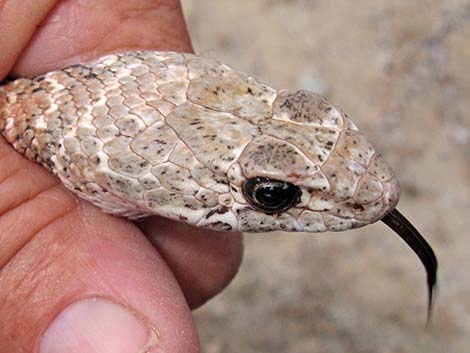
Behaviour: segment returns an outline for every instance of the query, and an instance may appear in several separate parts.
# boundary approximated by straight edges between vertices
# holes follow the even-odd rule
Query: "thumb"
[[[182,293],[170,271],[152,246],[134,225],[104,214],[86,203],[79,201],[57,184],[54,178],[37,166],[18,155],[0,139],[0,250],[0,352],[34,352],[44,353],[67,352],[134,353],[153,352],[198,352],[198,342],[191,315]]]

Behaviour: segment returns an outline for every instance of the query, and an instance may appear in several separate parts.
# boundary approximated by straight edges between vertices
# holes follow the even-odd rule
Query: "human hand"
[[[68,192],[49,172],[19,155],[0,136],[0,353],[27,352],[49,353],[62,352],[138,353],[142,352],[198,352],[198,340],[190,311],[220,291],[233,277],[241,260],[242,242],[240,234],[217,233],[155,217],[139,222],[140,229],[130,222],[107,215]],[[128,0],[26,1],[0,0],[0,81],[8,74],[15,76],[35,75],[101,56],[109,52],[133,49],[150,49],[192,51],[178,0]]]

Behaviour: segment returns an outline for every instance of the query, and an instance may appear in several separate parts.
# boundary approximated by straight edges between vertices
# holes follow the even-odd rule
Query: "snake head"
[[[232,165],[229,175],[232,184],[244,195],[245,203],[237,207],[240,228],[245,231],[279,230],[312,232],[339,231],[359,227],[378,221],[395,208],[399,198],[399,184],[392,169],[345,114],[339,109],[317,94],[305,91],[292,92],[284,90],[279,92],[273,104],[272,118],[258,121],[259,135],[254,137],[242,152],[237,164]]]
[[[237,165],[231,168],[236,170],[231,179],[240,187],[247,203],[237,209],[241,229],[246,231],[275,229],[312,232],[337,231],[355,228],[381,220],[396,232],[416,253],[426,268],[428,288],[428,321],[431,313],[433,290],[436,283],[437,261],[432,248],[408,220],[395,209],[399,199],[399,184],[392,169],[383,158],[371,145],[341,109],[330,104],[322,97],[314,93],[305,91],[280,91],[274,101],[272,118],[258,123],[261,134],[257,136],[245,147]]]

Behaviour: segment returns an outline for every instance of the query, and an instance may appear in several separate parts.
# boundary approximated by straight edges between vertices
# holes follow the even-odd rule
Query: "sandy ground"
[[[385,1],[363,0],[182,0],[197,52],[214,57],[277,88],[311,89],[325,95],[348,113],[395,169],[402,184],[402,195],[399,208],[419,228],[435,249],[440,262],[439,287],[432,329],[424,330],[426,298],[425,274],[417,258],[398,237],[380,223],[354,231],[316,235],[278,234],[247,236],[245,258],[239,274],[227,290],[195,313],[204,353],[260,352],[279,353],[333,352],[372,353],[465,353],[470,351],[470,171],[469,117],[470,113],[470,4],[467,0],[401,0]]]

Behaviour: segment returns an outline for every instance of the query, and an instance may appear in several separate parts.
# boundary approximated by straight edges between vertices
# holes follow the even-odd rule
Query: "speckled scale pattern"
[[[52,171],[66,187],[109,213],[134,219],[154,214],[217,230],[238,230],[256,232],[276,230],[316,232],[344,230],[375,222],[392,209],[398,201],[399,187],[393,171],[340,109],[315,93],[304,91],[275,90],[214,60],[191,54],[149,51],[136,51],[109,55],[96,60],[32,78],[22,78],[0,86],[0,132],[16,150]],[[269,215],[252,209],[242,192],[242,183],[250,177],[266,177],[289,182],[301,189],[300,201],[291,209],[280,214]]]

